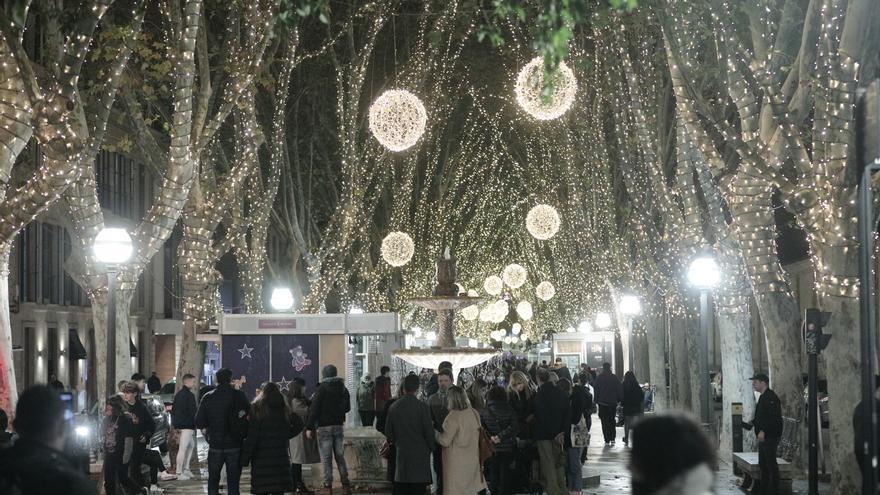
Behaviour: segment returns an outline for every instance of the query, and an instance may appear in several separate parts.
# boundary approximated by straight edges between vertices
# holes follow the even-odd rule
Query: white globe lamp
[[[694,287],[701,290],[709,290],[715,288],[720,283],[721,277],[721,271],[714,257],[707,255],[701,255],[692,260],[688,268],[687,274],[688,282]]]
[[[270,304],[275,311],[289,311],[294,305],[294,298],[291,289],[284,287],[280,287],[274,289],[271,295]]]
[[[93,250],[96,259],[100,262],[108,264],[117,265],[125,262],[129,260],[133,252],[133,246],[131,238],[126,230],[119,228],[105,228],[99,232],[95,238]]]
[[[611,316],[606,312],[600,312],[596,314],[595,323],[596,327],[603,330],[609,328],[611,325]]]

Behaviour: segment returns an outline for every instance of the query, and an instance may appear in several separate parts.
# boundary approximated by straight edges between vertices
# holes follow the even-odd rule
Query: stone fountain
[[[443,255],[436,261],[436,283],[432,297],[410,299],[410,303],[437,312],[437,339],[435,347],[396,350],[392,354],[420,368],[436,369],[440,362],[449,361],[453,366],[453,372],[457,375],[458,371],[487,361],[498,354],[497,350],[462,347],[456,347],[453,329],[454,312],[480,302],[482,298],[463,295],[459,295],[459,289],[456,283],[456,264],[447,247]]]

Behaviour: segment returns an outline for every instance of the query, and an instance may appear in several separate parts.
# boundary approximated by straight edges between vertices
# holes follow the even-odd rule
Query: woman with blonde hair
[[[449,413],[443,423],[443,432],[436,432],[436,440],[442,446],[443,484],[443,495],[475,495],[486,488],[479,456],[479,435],[481,424],[477,412],[471,407],[465,392],[461,387],[453,386],[447,390],[447,397]]]

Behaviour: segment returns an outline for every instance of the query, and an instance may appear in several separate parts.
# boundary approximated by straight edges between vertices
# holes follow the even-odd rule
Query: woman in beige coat
[[[457,386],[451,386],[447,392],[447,396],[449,413],[443,423],[443,432],[436,432],[436,440],[442,447],[442,457],[443,495],[475,495],[486,487],[479,459],[479,438],[480,420],[475,410],[470,407],[466,394],[463,389]]]
[[[302,474],[302,464],[320,464],[320,456],[318,450],[316,436],[308,440],[302,432],[290,440],[289,445],[292,476],[296,495],[307,495],[312,493],[305,485]],[[309,402],[305,395],[305,386],[301,383],[295,380],[290,386],[288,396],[290,400],[291,411],[300,416],[305,423],[309,412]]]

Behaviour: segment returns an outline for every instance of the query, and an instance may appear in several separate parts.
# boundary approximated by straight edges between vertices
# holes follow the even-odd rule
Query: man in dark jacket
[[[404,396],[394,401],[389,408],[385,425],[385,434],[388,441],[396,449],[394,481],[394,493],[404,495],[424,495],[426,485],[431,484],[431,456],[435,443],[435,435],[429,407],[416,397],[420,384],[419,376],[409,374],[404,380],[403,386]]]
[[[565,393],[550,382],[550,372],[545,368],[539,368],[536,373],[537,382],[539,386],[535,396],[535,418],[533,424],[533,436],[535,440],[539,456],[542,482],[547,495],[564,495],[568,493],[565,480],[564,467],[565,463],[563,450],[564,434],[570,430],[570,413],[569,400]]]
[[[769,387],[769,377],[763,373],[757,373],[751,378],[754,390],[760,394],[756,407],[753,422],[743,424],[746,429],[754,428],[758,443],[759,464],[761,475],[760,485],[761,493],[775,495],[779,493],[780,476],[777,461],[776,453],[783,429],[783,422],[780,399]]]
[[[375,381],[375,400],[374,409],[377,414],[377,424],[385,424],[385,404],[392,398],[391,387],[391,380],[388,374],[390,370],[389,366],[383,365],[380,369],[380,376],[377,377]]]
[[[159,394],[161,390],[162,386],[161,380],[160,380],[155,371],[153,371],[146,384],[148,389],[149,393],[154,394]]]
[[[197,410],[197,404],[193,389],[195,382],[195,376],[191,374],[185,374],[182,378],[182,387],[174,397],[172,406],[171,417],[172,426],[179,431],[179,444],[176,459],[177,472],[180,480],[191,480],[190,462],[195,446],[195,418]]]
[[[432,374],[425,388],[425,396],[429,397],[434,394],[439,390],[438,377],[439,371],[444,370],[452,370],[452,365],[449,361],[444,361],[439,363],[437,370],[438,373]]]
[[[246,421],[249,411],[249,405],[246,395],[231,385],[232,373],[228,368],[222,368],[216,372],[217,387],[204,395],[196,412],[195,427],[203,430],[209,445],[208,460],[208,495],[219,495],[220,474],[224,463],[226,467],[228,491],[228,495],[238,495],[241,470],[241,452],[242,442],[246,433]]]
[[[144,485],[141,466],[145,452],[156,429],[156,424],[145,402],[141,397],[145,380],[143,375],[135,374],[132,381],[122,387],[123,399],[128,405],[131,411],[137,418],[135,429],[134,443],[130,460],[130,478],[139,486]]]
[[[616,418],[617,405],[622,399],[622,384],[619,378],[612,372],[610,363],[604,363],[602,373],[596,377],[594,384],[594,400],[598,407],[598,413],[601,421],[604,439],[606,446],[614,445],[616,437]]]
[[[351,410],[350,395],[341,378],[337,377],[337,368],[333,365],[326,365],[322,371],[322,380],[313,400],[306,428],[306,434],[309,439],[317,431],[318,444],[323,466],[323,481],[324,493],[331,494],[333,477],[332,464],[335,457],[344,495],[351,495],[351,487],[344,452],[344,431],[343,426],[346,414]]]
[[[561,379],[568,379],[569,381],[573,381],[572,378],[571,373],[566,364],[562,360],[561,358],[557,357],[555,361],[555,365],[552,371],[556,372],[557,376]]]
[[[438,372],[434,377],[436,379],[438,387],[436,392],[428,397],[427,402],[430,409],[434,429],[443,433],[443,424],[449,412],[447,398],[447,391],[453,383],[453,375],[450,368],[440,368]],[[433,458],[433,465],[436,482],[433,487],[435,495],[443,495],[442,472],[442,446],[436,443]],[[445,364],[441,362],[441,366]]]
[[[62,452],[68,432],[68,423],[64,420],[65,408],[58,394],[48,386],[38,385],[27,389],[20,397],[16,407],[14,427],[19,436],[14,446],[0,451],[0,494],[19,492],[30,495],[68,494],[73,495],[95,495],[98,485],[85,474],[76,470],[72,461]]]

